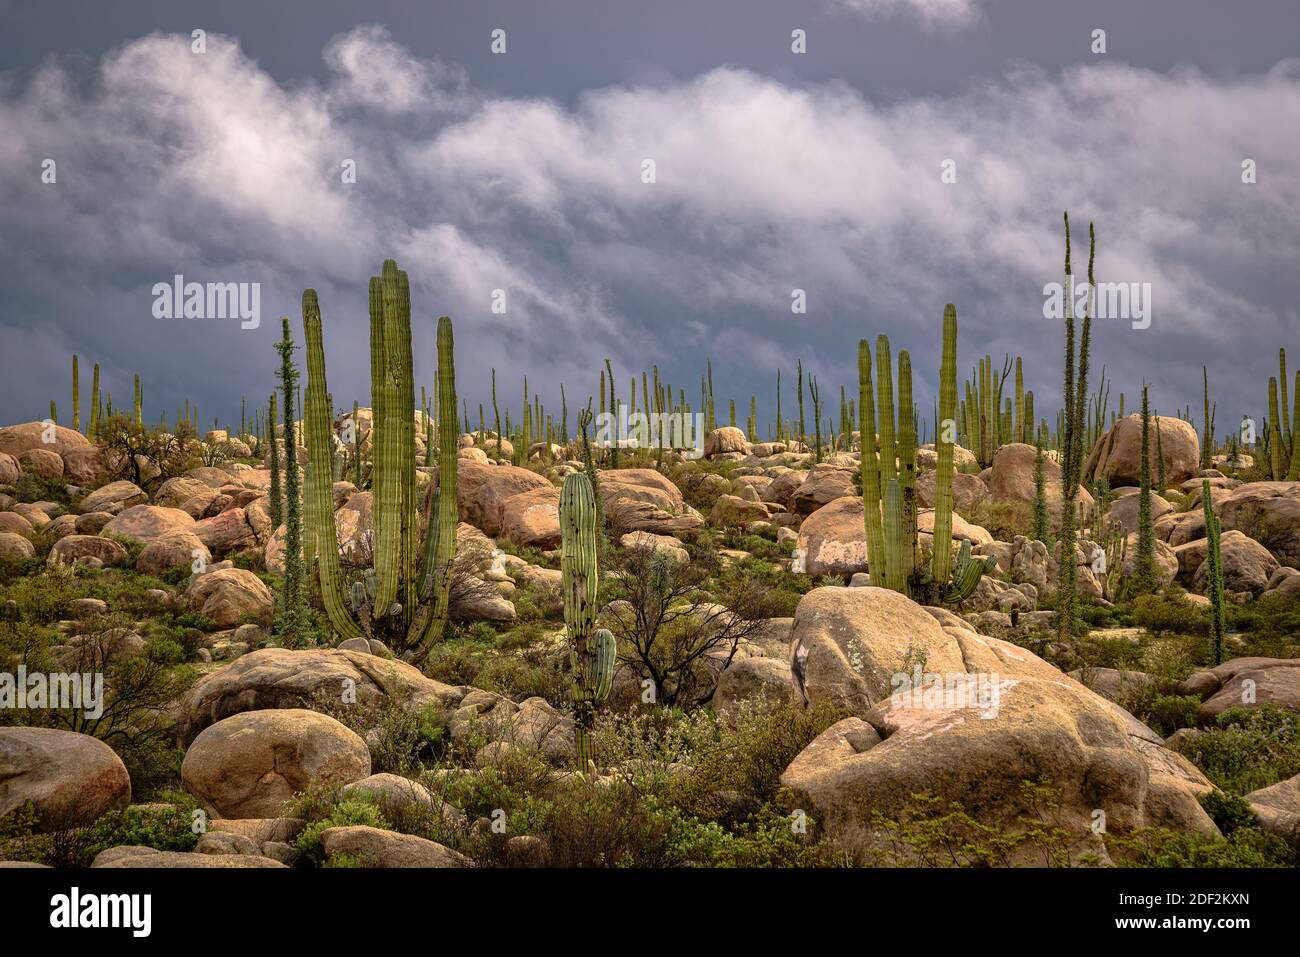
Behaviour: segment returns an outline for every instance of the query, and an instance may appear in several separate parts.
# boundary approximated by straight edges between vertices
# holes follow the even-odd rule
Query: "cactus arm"
[[[454,360],[454,337],[450,317],[439,317],[437,331],[438,373],[438,406],[439,462],[438,483],[426,537],[426,549],[425,566],[422,570],[421,594],[428,605],[426,618],[420,628],[417,661],[422,661],[443,635],[450,616],[451,588],[456,550],[456,533],[458,521],[457,474],[460,428],[457,413]]]
[[[943,424],[952,420],[955,424],[957,345],[957,325],[955,305],[947,304],[944,311],[940,381],[939,422],[940,432],[936,437],[937,463],[932,555],[932,579],[941,585],[949,580],[951,572],[951,541],[953,500],[954,450],[952,430]]]
[[[579,472],[567,477],[562,485],[560,503],[562,592],[573,679],[571,692],[575,714],[575,736],[577,769],[585,772],[594,758],[591,736],[600,689],[611,683],[614,653],[612,635],[608,639],[594,632],[598,608],[599,583],[597,521],[594,493],[586,474]],[[603,672],[609,669],[608,680]]]
[[[913,412],[912,383],[910,356],[907,350],[900,350],[898,357],[899,371],[899,398],[898,471],[902,504],[902,556],[904,581],[910,581],[914,570],[917,538],[917,514],[915,489],[916,471],[916,432]]]
[[[322,597],[328,617],[335,630],[345,639],[365,636],[349,609],[350,597],[341,573],[337,535],[333,511],[330,471],[321,464],[330,461],[332,450],[332,431],[329,411],[326,405],[326,372],[320,313],[315,290],[309,289],[303,293],[302,310],[308,374],[305,416],[310,467],[307,523],[317,544],[317,563]]]
[[[374,392],[375,416],[374,533],[374,560],[377,582],[373,605],[376,618],[385,618],[395,603],[403,576],[401,572],[403,507],[401,483],[402,456],[401,389],[395,369],[396,355],[392,341],[397,335],[397,272],[395,262],[389,260],[384,263],[381,278],[372,280],[371,291],[372,353],[372,388]],[[378,329],[378,349],[376,349],[376,325]],[[378,363],[378,379],[373,378]]]
[[[886,492],[884,515],[884,531],[886,562],[884,586],[900,593],[907,594],[907,582],[904,572],[904,552],[906,548],[903,525],[904,521],[901,489],[897,479],[890,479]]]
[[[863,491],[864,517],[868,563],[874,585],[883,585],[886,572],[886,561],[882,520],[880,476],[876,437],[876,422],[870,348],[866,339],[859,341],[859,390],[860,472]]]

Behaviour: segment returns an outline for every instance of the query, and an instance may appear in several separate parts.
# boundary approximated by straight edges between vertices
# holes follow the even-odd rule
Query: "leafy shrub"
[[[1272,704],[1265,704],[1255,708],[1233,708],[1220,714],[1214,727],[1192,736],[1180,749],[1214,784],[1227,792],[1240,795],[1271,785],[1300,773],[1300,715]]]

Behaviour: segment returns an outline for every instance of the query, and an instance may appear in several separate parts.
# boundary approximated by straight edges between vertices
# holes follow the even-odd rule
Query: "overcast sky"
[[[71,354],[80,354],[84,411],[95,361],[117,404],[129,404],[133,371],[144,379],[147,419],[197,400],[206,422],[238,423],[241,395],[260,405],[272,388],[279,315],[289,315],[300,338],[300,292],[310,285],[320,293],[330,385],[338,407],[369,403],[367,280],[391,256],[411,275],[417,383],[433,380],[435,317],[454,317],[459,391],[475,420],[494,366],[501,400],[518,410],[524,374],[558,415],[560,381],[573,404],[593,391],[607,355],[621,384],[653,365],[695,405],[706,358],[712,359],[720,419],[734,396],[742,425],[753,392],[766,421],[780,365],[790,408],[795,359],[818,377],[832,417],[841,385],[856,391],[856,340],[884,333],[912,354],[918,404],[928,419],[939,362],[938,335],[944,302],[958,306],[962,374],[984,353],[1021,355],[1042,416],[1059,406],[1062,324],[1043,319],[1043,284],[1061,279],[1061,210],[1071,211],[1077,260],[1086,261],[1087,221],[1098,226],[1098,281],[1151,283],[1151,327],[1113,319],[1096,324],[1093,359],[1134,407],[1143,378],[1162,413],[1190,404],[1200,425],[1201,363],[1208,363],[1220,434],[1244,412],[1261,416],[1281,345],[1300,362],[1300,16],[1294,0],[1050,3],[1043,0],[657,0],[653,2],[430,2],[0,3],[0,423],[43,418],[53,397],[68,420]],[[241,330],[238,320],[155,319],[152,288],[179,273],[188,281],[260,283],[261,327]],[[791,313],[793,289],[806,291],[807,314]],[[794,29],[806,30],[806,53],[791,52]],[[505,30],[505,53],[492,53],[492,30]],[[1094,29],[1105,30],[1106,53],[1092,53]],[[190,31],[202,28],[207,51],[194,53]],[[1241,182],[1246,159],[1255,161],[1257,183]],[[55,160],[55,183],[41,181],[44,160]],[[492,312],[494,290],[504,290],[506,313]]]

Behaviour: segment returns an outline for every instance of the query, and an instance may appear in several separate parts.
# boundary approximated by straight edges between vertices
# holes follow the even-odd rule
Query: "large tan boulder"
[[[0,485],[12,485],[18,481],[21,475],[21,468],[16,458],[8,453],[0,452]]]
[[[124,510],[103,527],[102,533],[136,540],[147,543],[177,531],[192,531],[195,522],[193,518],[179,509],[152,505],[136,505]]]
[[[91,443],[79,432],[62,426],[48,425],[41,421],[37,421],[0,428],[0,453],[6,453],[15,457],[30,449],[45,449],[62,456],[70,449],[85,447]],[[53,441],[46,442],[47,437]]]
[[[505,464],[484,464],[465,460],[457,463],[457,489],[460,520],[475,526],[491,537],[501,533],[502,504],[508,499],[522,492],[542,488],[554,488],[545,478],[527,469]]]
[[[321,842],[328,860],[340,855],[362,867],[375,868],[453,868],[473,866],[473,862],[462,854],[435,842],[417,836],[360,825],[329,828],[321,832]]]
[[[1256,597],[1265,590],[1272,575],[1279,567],[1279,563],[1264,546],[1239,531],[1224,531],[1220,537],[1220,550],[1225,590],[1232,592],[1249,592]],[[1208,546],[1204,539],[1174,550],[1183,569],[1192,556],[1199,554],[1200,559],[1191,577],[1191,583],[1197,592],[1205,593],[1210,565],[1204,560]]]
[[[128,553],[124,547],[116,541],[98,536],[72,534],[59,539],[52,548],[47,559],[47,565],[72,564],[80,560],[95,559],[107,566],[123,564],[127,559]]]
[[[800,570],[816,578],[826,575],[848,576],[868,569],[863,502],[861,496],[851,495],[839,498],[813,512],[801,523],[796,544],[796,563],[802,559]]]
[[[953,476],[952,491],[953,507],[959,511],[966,512],[982,504],[989,498],[989,488],[979,476],[955,471]],[[935,471],[929,470],[920,473],[916,480],[916,492],[918,504],[925,508],[934,508],[937,484]]]
[[[0,818],[30,801],[34,806],[42,829],[53,830],[86,824],[108,811],[123,808],[130,802],[131,792],[130,778],[122,761],[108,745],[88,735],[58,729],[0,726]]]
[[[284,802],[311,785],[344,785],[370,775],[370,753],[363,739],[332,717],[303,709],[251,711],[227,718],[203,730],[189,747],[181,768],[182,784],[211,813],[222,818],[264,818],[277,816]]]
[[[987,478],[990,500],[997,502],[1020,502],[1032,505],[1036,498],[1035,475],[1036,448],[1026,443],[1011,443],[1000,447],[995,454]],[[1043,465],[1045,491],[1049,515],[1055,528],[1059,529],[1063,492],[1060,466],[1045,453]],[[1075,507],[1083,514],[1093,507],[1093,499],[1087,489],[1080,486]]]
[[[258,542],[256,536],[246,517],[245,509],[236,507],[227,510],[215,516],[198,521],[188,530],[203,542],[214,554],[223,555],[231,551],[255,546]]]
[[[86,513],[101,511],[110,511],[119,512],[130,507],[143,504],[149,500],[147,494],[134,483],[126,480],[118,480],[103,486],[87,495],[79,504],[79,511]]]
[[[725,715],[732,713],[746,701],[780,702],[790,699],[792,678],[790,664],[786,659],[767,657],[737,657],[720,675],[710,704],[718,714]]]
[[[212,561],[212,556],[207,546],[191,532],[182,531],[169,534],[150,543],[140,552],[135,567],[138,572],[156,577],[172,567],[192,566],[197,559],[205,569]]]
[[[656,534],[691,535],[703,525],[703,519],[695,509],[685,503],[680,489],[655,469],[631,469],[603,470],[599,476],[599,490],[606,522],[610,529],[620,534],[633,531],[648,531]]]
[[[510,496],[501,502],[498,513],[499,536],[519,545],[544,550],[554,549],[560,545],[561,531],[559,519],[559,490],[549,484],[544,486],[534,487]]]
[[[62,478],[64,471],[64,461],[57,453],[44,448],[37,448],[24,451],[18,457],[19,464],[24,469],[46,480],[56,480]]]
[[[704,456],[710,458],[725,454],[748,454],[750,450],[750,445],[741,429],[733,426],[723,426],[715,429],[708,434],[704,446]]]
[[[286,868],[286,864],[275,859],[253,854],[216,854],[192,852],[164,851],[141,845],[121,845],[104,850],[98,854],[90,866],[94,869],[233,869],[258,868]]]
[[[1142,434],[1142,415],[1134,413],[1118,420],[1094,446],[1084,467],[1085,481],[1094,482],[1104,478],[1112,488],[1140,485]],[[1166,416],[1151,416],[1148,452],[1151,478],[1154,483],[1159,475],[1158,453],[1163,457],[1166,484],[1175,486],[1196,475],[1199,470],[1200,452],[1199,438],[1194,427],[1183,419]]]
[[[35,557],[35,547],[27,537],[11,531],[0,531],[0,560],[13,561],[19,561]]]
[[[200,494],[214,491],[210,485],[197,479],[183,476],[178,476],[169,479],[162,483],[154,494],[154,504],[165,507],[178,508],[187,501]]]
[[[74,483],[83,487],[101,484],[109,475],[109,470],[101,448],[95,445],[67,447],[62,454],[65,477]]]
[[[274,609],[274,598],[268,587],[252,572],[237,568],[223,568],[195,576],[191,581],[185,594],[191,609],[211,618],[219,628],[231,628],[247,622],[270,625]]]
[[[1215,716],[1231,708],[1254,707],[1268,702],[1300,713],[1300,659],[1284,659],[1246,657],[1231,660],[1205,672],[1197,672],[1184,681],[1179,689],[1183,693],[1203,696],[1202,710],[1207,714]]]
[[[1121,525],[1127,534],[1139,531],[1140,492],[1120,497],[1114,501],[1105,514],[1105,527],[1115,524]],[[1151,504],[1151,513],[1153,524],[1162,517],[1173,512],[1173,506],[1161,496],[1153,492],[1150,496]]]
[[[1255,539],[1280,558],[1291,563],[1300,562],[1300,482],[1259,482],[1243,485],[1214,500],[1215,511],[1224,529],[1236,529]]]
[[[805,478],[791,494],[788,500],[788,508],[798,514],[809,515],[838,498],[854,494],[854,470],[821,463],[810,468]]]
[[[15,512],[0,512],[0,531],[28,537],[34,534],[35,528],[27,518]]]
[[[312,707],[322,694],[342,700],[344,694],[355,694],[359,706],[381,706],[393,701],[418,711],[428,706],[448,709],[458,705],[468,689],[436,682],[405,662],[352,651],[321,649],[296,651],[278,648],[267,648],[250,653],[196,681],[179,705],[178,737],[186,744],[210,724],[236,714],[251,710]]]
[[[958,616],[941,609],[924,609],[897,593],[875,588],[819,588],[805,594],[796,612],[791,654],[795,702],[806,706],[830,702],[855,716],[829,729],[787,767],[781,782],[828,827],[873,846],[872,813],[896,819],[911,810],[919,794],[962,807],[982,823],[1012,831],[1024,828],[1023,818],[1039,819],[1039,804],[1022,783],[1048,780],[1061,800],[1053,820],[1067,828],[1071,840],[1086,845],[1095,809],[1105,811],[1108,831],[1123,834],[1148,825],[1214,835],[1216,830],[1195,799],[1211,785],[1186,759],[1162,747],[1157,736],[1130,715],[1023,648],[980,635]]]

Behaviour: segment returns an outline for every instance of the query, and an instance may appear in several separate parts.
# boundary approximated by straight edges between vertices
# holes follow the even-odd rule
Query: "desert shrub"
[[[20,503],[53,502],[66,506],[71,502],[63,479],[46,479],[25,468],[14,486],[14,496]]]
[[[485,658],[473,681],[475,687],[494,692],[515,700],[538,696],[559,707],[567,706],[570,696],[570,685],[567,676],[559,672],[555,666],[537,653],[522,655],[502,655]]]
[[[1012,829],[982,822],[959,803],[926,794],[913,794],[907,806],[891,817],[878,811],[871,813],[871,843],[858,851],[863,861],[874,866],[977,867],[1003,867],[1029,860],[1046,867],[1070,866],[1072,845],[1081,837],[1056,822],[1060,794],[1048,781],[1020,781],[1020,789],[1031,810],[1019,818]]]
[[[1239,827],[1226,839],[1177,832],[1165,829],[1143,829],[1120,838],[1107,833],[1105,840],[1113,860],[1121,867],[1169,868],[1294,867],[1294,852],[1279,838],[1253,827]]]
[[[1154,694],[1145,707],[1138,710],[1128,709],[1162,736],[1167,737],[1180,728],[1195,727],[1202,719],[1201,702],[1198,696],[1184,695]]]
[[[712,819],[732,820],[746,817],[745,811],[776,801],[780,776],[793,760],[816,736],[846,715],[824,703],[810,709],[799,708],[789,703],[773,704],[756,701],[744,703],[730,714],[714,740],[698,746],[688,772],[671,780],[668,791],[673,802],[695,815]],[[734,795],[743,796],[743,801],[736,802]]]
[[[87,867],[99,853],[111,847],[126,845],[137,845],[176,851],[191,851],[199,838],[193,827],[193,812],[197,806],[190,796],[177,790],[160,795],[167,803],[156,805],[135,805],[105,813],[96,820],[78,826],[72,823],[47,831],[41,830],[35,807],[29,803],[0,818],[0,859],[33,861],[55,867]]]
[[[1300,602],[1293,597],[1279,594],[1270,594],[1242,606],[1230,605],[1227,610],[1228,626],[1241,632],[1253,646],[1252,654],[1265,654],[1264,647],[1272,650],[1269,656],[1296,657],[1300,652]]]
[[[1271,704],[1265,704],[1255,708],[1233,708],[1221,713],[1212,727],[1189,738],[1179,749],[1215,784],[1226,792],[1242,795],[1300,774],[1300,715]]]
[[[1198,801],[1225,837],[1230,835],[1239,828],[1258,826],[1258,818],[1250,803],[1240,796],[1219,790],[1214,790],[1198,796]]]
[[[437,760],[445,741],[445,730],[440,709],[432,704],[418,709],[405,702],[396,700],[344,702],[337,694],[319,693],[312,698],[312,709],[334,718],[366,740],[371,754],[372,772],[409,776]]]
[[[1154,634],[1169,633],[1203,635],[1209,632],[1209,616],[1208,609],[1188,603],[1184,597],[1185,592],[1174,584],[1154,594],[1141,595],[1134,600],[1131,613],[1134,624]]]
[[[1009,500],[999,501],[985,500],[969,510],[971,514],[963,516],[967,522],[985,527],[997,539],[1003,541],[1012,541],[1017,534],[1032,537],[1033,523],[1033,511],[1031,503]]]
[[[295,841],[295,847],[305,860],[319,864],[324,862],[324,852],[320,838],[322,832],[333,827],[360,826],[388,829],[389,823],[377,803],[368,798],[351,797],[316,805],[302,800],[295,807],[295,816],[313,815],[323,810],[325,815],[307,817],[308,822]]]

